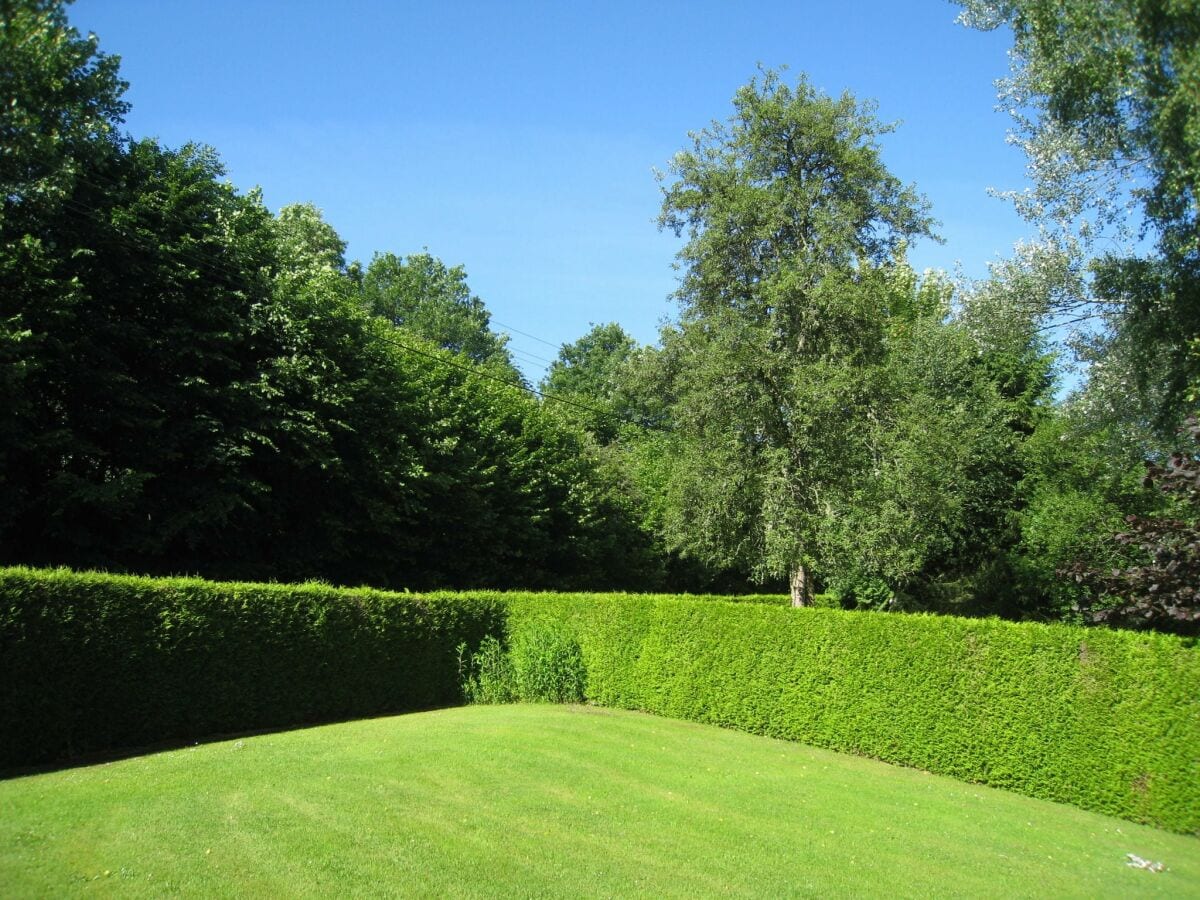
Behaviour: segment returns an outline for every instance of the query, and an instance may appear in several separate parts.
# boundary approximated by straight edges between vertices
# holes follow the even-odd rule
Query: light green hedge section
[[[574,595],[509,595],[510,636],[549,618],[572,629],[580,645],[587,671],[586,696],[591,702],[724,726],[876,758],[1189,833],[1200,833],[1200,650],[1168,635],[938,616],[868,613],[675,599]]]

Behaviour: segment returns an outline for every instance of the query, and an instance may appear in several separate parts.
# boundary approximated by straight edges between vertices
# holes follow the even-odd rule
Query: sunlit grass
[[[700,725],[587,707],[515,706],[462,708],[253,737],[0,782],[0,893],[7,897],[88,894],[131,896],[632,896],[1200,896],[1200,841],[1082,811],[871,761]],[[1125,866],[1127,852],[1165,863],[1169,871],[1154,874]]]

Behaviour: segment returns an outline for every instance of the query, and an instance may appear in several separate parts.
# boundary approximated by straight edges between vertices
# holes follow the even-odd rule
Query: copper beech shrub
[[[1148,462],[1143,486],[1154,487],[1177,500],[1182,517],[1129,515],[1124,519],[1128,528],[1111,539],[1140,561],[1125,568],[1098,570],[1078,562],[1062,572],[1090,588],[1090,598],[1078,608],[1093,623],[1135,628],[1147,628],[1187,635],[1200,635],[1200,456],[1200,424],[1195,416],[1188,417],[1183,430],[1196,447],[1196,451],[1174,453],[1162,464]]]

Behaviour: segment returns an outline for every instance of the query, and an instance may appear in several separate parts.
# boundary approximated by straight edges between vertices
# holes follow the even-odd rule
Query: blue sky
[[[644,343],[655,340],[660,321],[674,314],[676,238],[655,228],[661,193],[652,173],[687,144],[687,132],[729,115],[731,95],[763,65],[787,65],[825,91],[876,99],[881,120],[903,122],[883,143],[885,162],[930,199],[947,243],[917,245],[910,256],[917,267],[961,268],[975,277],[1028,231],[1004,202],[987,196],[987,187],[1021,187],[1025,160],[1004,141],[1009,119],[995,110],[994,80],[1007,70],[1008,33],[978,33],[955,24],[958,7],[940,0],[757,3],[423,2],[264,0],[78,0],[68,13],[75,28],[98,33],[103,51],[120,55],[133,109],[126,125],[135,136],[156,136],[172,147],[192,140],[216,146],[238,188],[261,187],[272,210],[293,202],[314,202],[364,263],[375,251],[429,252],[467,269],[470,286],[488,305],[498,330],[510,330],[517,360],[535,383],[559,344],[579,338],[593,323],[617,321]]]

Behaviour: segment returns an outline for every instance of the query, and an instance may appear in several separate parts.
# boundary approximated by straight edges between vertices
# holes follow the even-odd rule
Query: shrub
[[[515,645],[526,629],[555,618],[578,642],[586,669],[586,699],[591,702],[715,724],[860,754],[1181,831],[1200,832],[1200,649],[1172,635],[926,615],[885,614],[632,596],[509,595],[509,633]]]
[[[197,579],[154,579],[22,569],[0,569],[0,766],[27,765],[87,753],[236,732],[412,710],[459,702],[462,696],[456,663],[457,646],[477,647],[485,635],[504,631],[504,603],[494,596],[422,597],[361,589],[341,590],[314,584],[296,586],[205,582]]]
[[[460,645],[459,652],[462,669],[464,698],[470,703],[487,704],[498,704],[514,702],[518,699],[514,684],[513,666],[506,649],[496,637],[489,635],[482,641],[478,650],[473,654],[468,653],[466,644]]]
[[[579,645],[563,625],[552,620],[529,623],[515,639],[508,651],[496,637],[489,636],[484,639],[477,652],[468,656],[464,665],[464,694],[470,703],[538,702],[561,703],[582,702],[584,698],[585,670]]]
[[[511,656],[514,688],[518,699],[524,702],[540,702],[563,703],[582,702],[584,698],[585,672],[582,655],[578,642],[561,623],[551,620],[532,622],[515,635],[512,641]]]
[[[643,595],[461,593],[416,596],[323,587],[232,584],[0,569],[0,765],[14,766],[86,752],[246,730],[416,709],[468,699],[480,702],[581,700],[725,726],[856,753],[1189,833],[1200,831],[1200,647],[1175,635],[924,615],[881,614]]]

